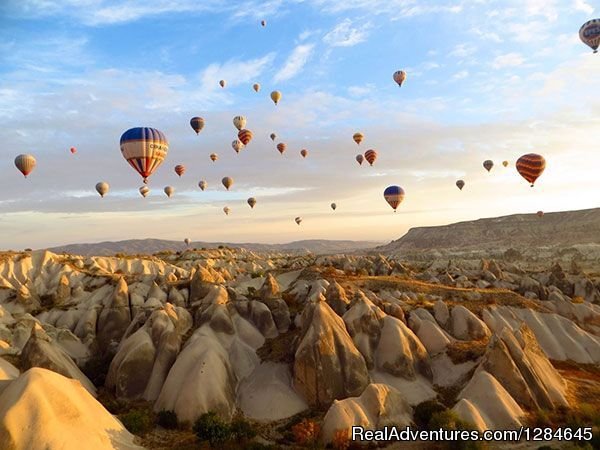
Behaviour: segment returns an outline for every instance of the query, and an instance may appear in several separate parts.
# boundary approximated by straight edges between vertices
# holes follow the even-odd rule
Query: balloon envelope
[[[579,36],[582,42],[592,48],[593,52],[596,53],[600,44],[600,19],[593,19],[583,24],[579,31]]]
[[[164,193],[170,198],[174,192],[176,190],[171,186],[166,186],[164,189]]]
[[[203,118],[201,117],[194,117],[190,120],[190,124],[193,129],[196,133],[197,135],[204,127],[205,123]]]
[[[405,196],[405,191],[401,187],[397,186],[390,186],[385,189],[384,194],[384,198],[393,209],[395,212],[399,205],[403,200]]]
[[[150,191],[149,187],[144,185],[145,186],[140,187],[139,190],[140,194],[145,198],[149,193]]]
[[[233,122],[234,126],[238,129],[238,131],[246,127],[246,122],[247,122],[245,117],[243,116],[236,116],[233,118]]]
[[[184,165],[176,165],[174,169],[175,173],[180,177],[184,174],[186,169]]]
[[[210,157],[210,158],[213,162],[217,161],[218,157],[219,156],[215,153],[211,153],[209,157]]]
[[[509,165],[509,162],[505,160],[505,161],[502,162],[502,164],[505,168],[506,167]]]
[[[493,161],[489,160],[487,160],[483,162],[483,166],[489,173],[493,167],[494,164]]]
[[[331,203],[331,205],[330,205],[333,210],[335,211],[337,207],[336,203]]]
[[[355,158],[359,165],[363,165],[362,164],[364,160],[364,156],[362,154],[358,154]]]
[[[220,80],[219,83],[222,88],[224,88],[226,84],[226,81],[224,80]]]
[[[253,88],[255,92],[259,92],[260,90],[260,85],[259,83],[255,83],[253,86]]]
[[[201,180],[198,184],[198,185],[203,192],[205,190],[207,186],[207,182],[205,180]]]
[[[153,174],[157,168],[161,165],[165,158],[168,151],[168,141],[163,133],[153,128],[141,127],[128,129],[121,137],[120,142],[121,151],[123,156],[127,161],[142,177],[145,183],[149,176]]]
[[[406,72],[402,70],[397,70],[399,71],[394,72],[393,76],[393,80],[399,85],[397,86],[402,86],[402,85],[406,78]]]
[[[301,156],[305,159],[308,154],[308,151],[306,149],[302,149],[300,152]]]
[[[516,169],[522,177],[530,183],[531,187],[533,187],[535,182],[544,171],[546,166],[546,162],[543,156],[533,153],[522,155],[516,162]]]
[[[247,202],[252,209],[254,207],[256,203],[256,199],[254,197],[250,197],[247,201]]]
[[[372,166],[375,161],[377,157],[377,153],[375,150],[371,149],[370,149],[365,152],[364,157],[367,161]]]
[[[456,181],[456,185],[461,191],[465,185],[465,182],[463,180],[460,180]]]
[[[282,96],[282,95],[280,91],[272,91],[270,95],[271,98],[273,102],[277,105],[280,100]]]
[[[277,149],[282,155],[285,152],[286,148],[286,144],[284,143],[281,143],[277,144]]]
[[[245,145],[246,145],[251,141],[253,137],[253,133],[249,130],[247,129],[243,129],[238,132],[238,139]]]
[[[544,212],[542,211],[538,211],[537,214],[537,216],[541,218],[542,217],[544,216]]]
[[[274,133],[272,133],[271,132],[270,137],[273,142],[277,137],[278,136]]]
[[[303,219],[301,217],[297,217],[296,216],[295,221],[298,224],[296,225],[300,225],[300,223],[301,223]]]
[[[223,212],[224,211],[226,215],[228,215],[230,211],[230,208],[226,206],[226,207],[223,208]]]
[[[71,153],[74,154],[78,151],[77,150],[75,147],[71,147],[70,150]]]
[[[233,179],[230,177],[225,177],[222,179],[222,183],[227,190],[233,185]]]
[[[99,193],[101,197],[103,197],[108,193],[109,189],[109,184],[105,182],[98,182],[95,187],[97,192]]]
[[[237,140],[232,141],[232,147],[236,153],[239,153],[240,151],[244,146],[244,145],[239,139],[235,139]]]
[[[33,171],[37,163],[35,157],[31,155],[27,154],[22,154],[15,157],[14,163],[18,170],[26,177]]]

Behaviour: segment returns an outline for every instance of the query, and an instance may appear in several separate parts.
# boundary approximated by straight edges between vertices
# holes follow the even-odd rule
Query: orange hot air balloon
[[[71,153],[73,154],[77,153],[77,149],[75,147],[71,147],[70,150]]]
[[[218,155],[215,153],[211,153],[210,156],[209,156],[212,161],[215,162],[218,160]]]
[[[186,169],[184,165],[176,165],[174,169],[175,173],[180,177],[185,173]]]
[[[224,80],[220,80],[219,83],[222,88],[224,88],[226,85],[226,81]]]
[[[530,183],[531,187],[533,187],[535,182],[544,171],[547,163],[542,155],[532,153],[521,156],[516,163],[516,169],[522,177]]]
[[[373,166],[373,164],[377,158],[377,153],[375,150],[371,149],[370,149],[365,152],[364,156],[367,161],[368,163],[369,161],[370,166]]]
[[[246,145],[251,141],[253,137],[253,133],[249,130],[247,129],[243,129],[238,132],[238,139],[245,145]]]
[[[15,165],[19,171],[23,174],[25,178],[31,173],[36,166],[36,159],[32,155],[26,154],[21,154],[16,157],[14,161]]]
[[[282,155],[285,152],[286,148],[286,144],[284,143],[281,143],[277,144],[277,149]]]
[[[355,158],[359,165],[363,165],[362,164],[364,160],[364,156],[362,154],[358,154]]]
[[[302,149],[300,152],[301,156],[305,159],[308,154],[308,151],[306,149]]]
[[[364,137],[363,133],[357,132],[353,134],[353,140],[355,141],[357,145],[360,145]]]

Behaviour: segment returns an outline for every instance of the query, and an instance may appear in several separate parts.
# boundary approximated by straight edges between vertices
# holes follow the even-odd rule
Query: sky
[[[585,21],[600,16],[600,2],[589,0],[272,0],[268,1],[172,0],[4,0],[0,2],[0,183],[0,249],[38,248],[73,243],[142,238],[206,241],[279,243],[303,239],[345,239],[387,241],[401,237],[410,227],[439,225],[484,217],[600,207],[600,92],[598,88],[600,57],[579,41],[578,30]],[[150,196],[140,197],[141,178],[122,158],[118,143],[122,132],[139,125],[163,130],[171,145],[165,162],[149,180]],[[533,190],[517,173],[513,163],[524,153],[544,154],[548,166]],[[237,155],[230,146],[237,132],[231,121],[235,115],[244,115],[255,139]],[[38,159],[35,171],[26,179],[14,168],[15,155],[30,152]],[[406,198],[395,214],[383,198],[383,189],[397,184],[406,190]],[[358,165],[354,157],[373,147],[379,154],[374,166]],[[197,137],[188,123],[192,116],[203,116],[207,125]],[[93,188],[99,180],[110,183],[110,194],[101,199]],[[399,88],[391,78],[400,69],[407,71],[407,81]],[[276,107],[268,97],[272,89],[282,91],[282,99]],[[235,179],[229,192],[219,181],[226,175]],[[179,179],[172,168],[183,163],[188,171]],[[351,137],[358,130],[366,136],[359,147]],[[496,166],[487,174],[481,164],[491,158]],[[170,200],[162,191],[167,184],[177,189]],[[274,145],[285,141],[288,150],[281,156]],[[204,193],[196,185],[202,178],[209,183]],[[251,195],[258,200],[253,210],[245,202]],[[458,178],[467,183],[461,192],[454,185]],[[208,156],[215,151],[220,159],[214,164]],[[256,81],[262,85],[258,94],[251,87]],[[304,160],[299,153],[303,147],[310,152]],[[228,81],[225,90],[218,85],[220,78]],[[232,208],[229,217],[222,212],[224,205]],[[293,221],[298,215],[304,219],[300,227]],[[279,136],[274,143],[268,137],[273,131]]]

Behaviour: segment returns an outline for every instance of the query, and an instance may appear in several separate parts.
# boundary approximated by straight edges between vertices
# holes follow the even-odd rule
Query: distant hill
[[[547,213],[541,218],[534,214],[521,214],[455,223],[450,225],[412,228],[403,237],[375,250],[384,253],[400,253],[429,250],[496,250],[510,248],[560,247],[589,244],[600,244],[600,208],[584,210]]]
[[[304,240],[281,244],[263,244],[259,243],[191,242],[189,248],[215,248],[222,246],[247,249],[256,252],[284,252],[326,254],[350,252],[374,248],[382,242],[374,241],[325,240]],[[188,248],[183,242],[157,239],[140,239],[111,242],[73,244],[49,248],[53,253],[67,253],[81,255],[93,255],[100,256],[113,255],[117,253],[134,254],[151,254],[166,250],[179,251]]]

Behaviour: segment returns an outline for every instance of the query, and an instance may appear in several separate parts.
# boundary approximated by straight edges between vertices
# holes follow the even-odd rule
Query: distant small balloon
[[[184,165],[176,165],[174,169],[175,173],[180,177],[185,173],[186,169]]]
[[[77,149],[75,147],[71,147],[70,150],[71,153],[73,154],[77,153]]]
[[[308,154],[308,151],[306,149],[302,149],[300,152],[301,156],[305,159]]]
[[[502,164],[505,168],[506,167],[509,165],[509,162],[505,160],[505,161],[502,162]]]
[[[332,209],[333,210],[335,211],[337,207],[336,203],[331,203],[331,205],[330,205]]]
[[[229,215],[230,209],[229,207],[225,206],[223,209],[224,213],[227,215]]]
[[[253,136],[253,134],[250,130],[246,129],[243,129],[238,132],[238,138],[244,145],[248,145],[248,143],[252,140]]]
[[[260,87],[261,87],[259,83],[254,83],[253,86],[253,88],[255,92],[259,92],[260,91]]]
[[[364,137],[363,133],[357,132],[353,134],[353,139],[357,145],[360,145]]]
[[[247,202],[251,208],[255,208],[254,207],[256,203],[256,199],[254,197],[250,197],[247,201]]]
[[[139,188],[139,190],[140,194],[145,198],[149,194],[150,190],[148,186],[145,185]]]
[[[490,172],[494,165],[493,161],[489,160],[487,160],[483,162],[483,167],[489,172]]]
[[[598,49],[600,45],[600,19],[592,19],[583,24],[579,31],[579,36],[582,42],[589,46],[593,51],[593,53],[597,53]]]
[[[222,179],[222,183],[227,190],[233,185],[233,179],[230,177],[225,177]]]
[[[170,186],[166,186],[164,189],[164,193],[170,198],[173,194],[175,191],[174,187]]]
[[[370,149],[365,152],[364,157],[370,165],[372,167],[377,157],[377,153],[375,150],[371,149]]]
[[[210,159],[214,162],[218,160],[218,155],[215,153],[211,153],[209,157],[210,157]]]
[[[233,123],[234,125],[238,130],[238,131],[246,127],[246,122],[247,122],[245,117],[240,115],[239,116],[235,116],[233,119]]]
[[[542,211],[538,211],[537,214],[537,216],[541,218],[542,217],[544,216],[544,212]]]
[[[263,20],[261,22],[262,27],[265,27],[266,26],[266,22],[267,21]]]
[[[298,224],[296,225],[300,225],[300,223],[301,223],[303,219],[301,217],[297,217],[296,216],[295,221]]]
[[[465,185],[465,182],[463,180],[460,180],[456,181],[456,185],[461,191]]]
[[[14,163],[18,170],[23,174],[25,178],[33,171],[36,166],[37,162],[34,156],[27,154],[22,154],[15,157]]]
[[[284,143],[280,143],[276,145],[278,151],[282,154],[285,152],[286,148],[286,144]]]
[[[184,242],[188,247],[190,243],[191,242],[189,238],[185,238],[184,241]]]
[[[201,117],[194,117],[190,120],[190,124],[193,129],[196,133],[197,134],[199,134],[202,129],[204,128],[205,122],[203,118]]]
[[[226,81],[224,80],[220,80],[219,83],[222,88],[224,88],[226,85]]]
[[[393,78],[396,83],[397,83],[400,88],[406,79],[406,72],[402,70],[398,70],[393,74]]]
[[[105,182],[98,182],[95,187],[97,192],[99,193],[102,198],[109,192],[109,184]]]
[[[271,140],[274,141],[275,141],[275,140],[277,137],[278,136],[274,133],[271,133],[270,136]]]
[[[237,140],[232,141],[232,147],[236,153],[239,153],[240,151],[244,146],[244,145],[239,139],[235,139]]]
[[[405,191],[401,187],[397,186],[390,186],[385,189],[384,194],[384,198],[393,209],[395,213],[399,205],[403,200],[405,196]]]
[[[205,190],[207,186],[207,182],[205,180],[201,180],[198,184],[198,185],[203,192]]]
[[[364,160],[364,156],[362,154],[358,154],[355,158],[359,165],[363,165],[362,164]]]
[[[276,106],[280,100],[282,96],[282,95],[280,91],[272,91],[270,95],[271,98],[273,102],[274,102]]]

